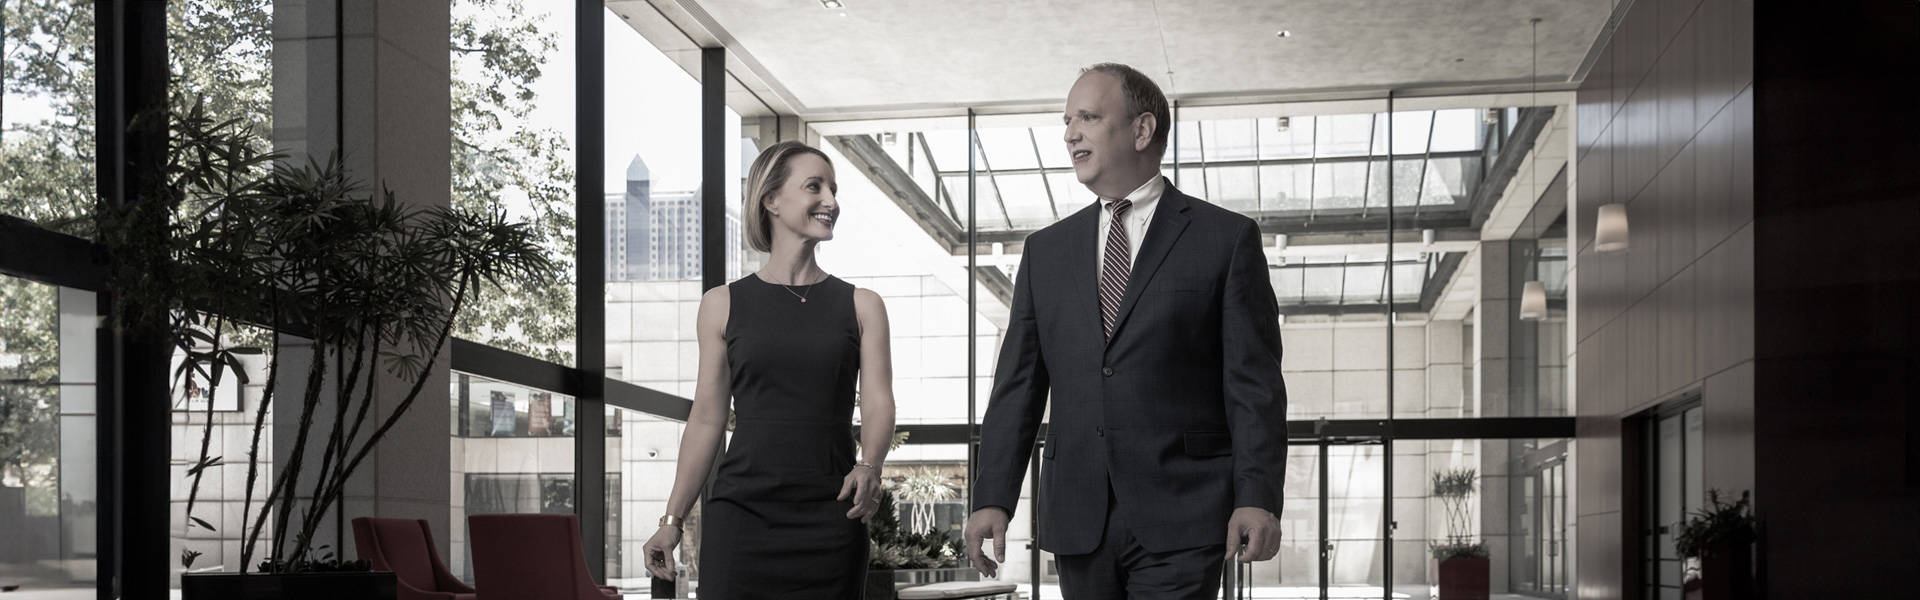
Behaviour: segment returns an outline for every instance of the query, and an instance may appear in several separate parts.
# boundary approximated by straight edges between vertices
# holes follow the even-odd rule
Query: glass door
[[[1239,566],[1231,580],[1237,592],[1228,598],[1384,598],[1387,497],[1387,450],[1381,438],[1310,438],[1289,440],[1286,498],[1282,508],[1282,546],[1275,560]]]
[[[1642,513],[1645,517],[1642,538],[1644,562],[1642,566],[1645,598],[1678,600],[1682,598],[1687,566],[1674,547],[1674,537],[1689,512],[1699,510],[1703,502],[1703,411],[1698,400],[1693,399],[1659,411],[1648,423],[1644,489]]]
[[[1515,487],[1511,490],[1516,509],[1511,513],[1511,529],[1519,538],[1510,559],[1513,590],[1533,597],[1566,598],[1567,500],[1565,491],[1566,463],[1566,445],[1564,441],[1537,443],[1531,440],[1516,441]]]

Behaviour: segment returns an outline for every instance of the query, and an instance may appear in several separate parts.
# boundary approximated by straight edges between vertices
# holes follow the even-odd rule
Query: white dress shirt
[[[1125,231],[1129,239],[1129,273],[1137,257],[1151,218],[1166,187],[1166,178],[1157,174],[1124,198],[1132,203],[1126,215]],[[1101,207],[1099,211],[1096,255],[1101,258],[1096,261],[1096,281],[1105,262],[1105,251],[1112,213],[1109,207],[1110,199],[1100,198]]]

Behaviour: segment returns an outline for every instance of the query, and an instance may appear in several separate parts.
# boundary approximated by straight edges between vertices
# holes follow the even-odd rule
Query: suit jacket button
[[[1113,375],[1113,370],[1110,368],[1102,368],[1102,372],[1104,376],[1109,376],[1109,377]]]
[[[1104,436],[1104,426],[1096,426],[1096,435],[1102,437]]]

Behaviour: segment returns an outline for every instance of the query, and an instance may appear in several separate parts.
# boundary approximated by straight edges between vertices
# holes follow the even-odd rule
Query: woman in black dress
[[[815,262],[816,244],[831,239],[839,212],[834,168],[823,153],[796,141],[767,147],[751,167],[744,222],[749,244],[771,255],[763,270],[705,293],[698,312],[699,368],[693,407],[683,435],[676,479],[659,529],[644,547],[646,566],[656,577],[673,578],[671,554],[681,539],[681,525],[703,485],[723,437],[731,401],[735,426],[705,509],[698,595],[702,600],[781,598],[859,599],[869,550],[865,523],[877,509],[881,465],[891,443],[894,418],[887,316],[880,296],[824,273]],[[851,420],[857,388],[860,392],[862,460],[855,460]]]

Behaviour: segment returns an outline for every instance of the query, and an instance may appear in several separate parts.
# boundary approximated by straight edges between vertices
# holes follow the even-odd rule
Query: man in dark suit
[[[1237,553],[1243,563],[1270,559],[1278,552],[1285,446],[1285,402],[1277,306],[1255,221],[1180,192],[1159,174],[1171,124],[1167,100],[1152,80],[1128,66],[1107,63],[1085,69],[1067,96],[1065,139],[1078,179],[1101,200],[1028,237],[981,436],[971,514],[965,533],[973,565],[990,577],[1004,558],[1006,532],[1051,391],[1052,410],[1040,468],[1038,543],[1057,557],[1066,598],[1216,598],[1225,559]],[[981,550],[984,538],[993,539],[992,560]]]

